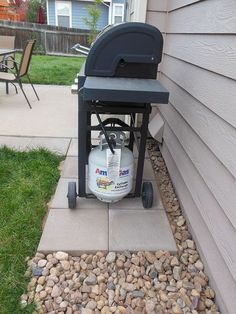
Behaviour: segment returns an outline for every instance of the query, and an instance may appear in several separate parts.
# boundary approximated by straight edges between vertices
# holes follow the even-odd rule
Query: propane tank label
[[[120,165],[121,155],[121,149],[114,149],[114,154],[109,150],[111,149],[107,149],[106,152],[106,158],[107,170],[109,179],[115,182],[116,182],[117,178],[119,178]]]
[[[116,195],[129,193],[131,191],[133,183],[133,165],[128,166],[130,167],[119,168],[118,170],[118,174],[117,176],[113,178],[109,176],[109,173],[108,168],[104,167],[99,168],[92,165],[89,169],[89,188],[93,191],[99,192],[103,194],[110,194],[112,197],[112,192],[114,196]]]

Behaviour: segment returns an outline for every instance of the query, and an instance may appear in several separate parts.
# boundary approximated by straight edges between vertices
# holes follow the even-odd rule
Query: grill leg
[[[88,162],[88,156],[91,150],[91,136],[92,132],[88,130],[87,129],[86,135],[87,133],[87,164]],[[91,112],[87,112],[87,126],[91,126]]]
[[[135,197],[140,197],[141,193],[141,188],[143,175],[143,171],[145,155],[146,141],[148,128],[149,116],[150,110],[150,106],[148,103],[146,106],[147,109],[142,118],[141,135],[139,150],[138,158],[138,162],[136,176],[135,195]]]
[[[9,94],[9,84],[10,83],[6,82],[6,94]]]
[[[134,132],[130,132],[130,136],[128,148],[133,152],[134,136]],[[135,115],[136,115],[135,113],[131,113],[131,117],[130,117],[131,119],[130,126],[133,127],[135,126]]]
[[[83,94],[82,96],[83,91],[81,90],[79,93],[79,129],[78,127],[79,131],[78,139],[79,143],[78,142],[79,150],[79,168],[78,166],[79,172],[79,189],[78,187],[79,194],[77,194],[81,197],[85,197],[86,195],[86,174],[87,154],[87,114],[86,105],[83,100]]]

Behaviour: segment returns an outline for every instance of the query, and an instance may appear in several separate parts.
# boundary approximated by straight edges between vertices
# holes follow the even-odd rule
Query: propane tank
[[[132,152],[128,148],[124,147],[124,138],[125,136],[123,132],[107,132],[110,144],[110,149],[105,136],[101,132],[99,145],[90,152],[88,163],[88,186],[92,193],[101,201],[110,203],[119,201],[127,195],[132,189],[133,179],[134,158]]]

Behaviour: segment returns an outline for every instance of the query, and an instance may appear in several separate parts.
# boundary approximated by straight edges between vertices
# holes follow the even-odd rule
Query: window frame
[[[122,22],[124,22],[124,4],[120,3],[113,3],[112,18],[112,24],[115,24],[115,17],[122,17]],[[122,7],[122,15],[115,15],[115,8],[118,7]]]
[[[71,29],[72,25],[72,5],[71,1],[57,0],[55,2],[55,14],[56,26],[60,26],[58,24],[58,15],[60,16],[57,11],[58,11],[58,4],[60,3],[64,3],[68,5],[69,7],[69,26]],[[64,16],[66,15],[61,15]]]

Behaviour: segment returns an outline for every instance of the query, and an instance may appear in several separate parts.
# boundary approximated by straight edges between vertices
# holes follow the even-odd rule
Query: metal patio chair
[[[17,94],[18,93],[16,85],[13,83],[18,83],[21,90],[30,108],[32,108],[24,90],[21,78],[24,76],[27,76],[28,80],[31,85],[38,100],[39,100],[38,94],[37,93],[30,79],[28,72],[32,54],[35,43],[35,40],[29,40],[26,45],[23,52],[19,66],[17,64],[14,60],[14,63],[16,71],[14,72],[6,65],[5,64],[6,69],[10,72],[0,72],[0,82],[11,83],[14,85]]]
[[[15,47],[15,36],[7,36],[3,35],[5,36],[0,36],[0,48],[5,49],[14,49]],[[11,54],[7,56],[7,62],[6,59],[4,56],[0,56],[0,71],[7,72],[7,69],[3,66],[6,65],[11,69],[14,69],[14,62],[15,58],[14,54]],[[6,84],[6,92],[8,95],[9,90],[8,89],[8,81]]]

